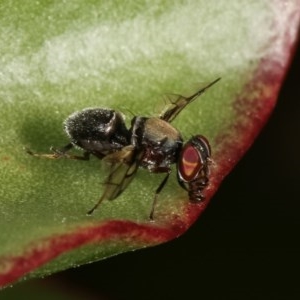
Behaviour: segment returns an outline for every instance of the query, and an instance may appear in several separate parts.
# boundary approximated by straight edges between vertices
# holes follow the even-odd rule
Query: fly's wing
[[[139,164],[139,155],[135,153],[135,147],[131,145],[125,147],[118,151],[106,156],[103,160],[110,164],[110,172],[104,183],[105,187],[103,196],[108,200],[112,200],[119,196],[127,187],[134,177],[138,168]]]
[[[217,79],[202,88],[194,94],[192,96],[186,97],[179,95],[175,101],[171,103],[170,107],[158,117],[163,120],[169,122],[169,123],[173,121],[177,116],[188,104],[192,102],[198,97],[203,94],[206,90],[219,81],[222,78],[217,78]]]
[[[104,182],[104,191],[101,197],[96,204],[91,210],[86,213],[89,215],[91,215],[95,209],[99,206],[104,199],[112,200],[118,197],[127,187],[134,177],[138,168],[139,164],[139,160],[141,153],[137,154],[134,146],[130,145],[123,148],[119,151],[113,153],[106,156],[103,160],[109,163],[110,167],[110,171],[107,177]]]

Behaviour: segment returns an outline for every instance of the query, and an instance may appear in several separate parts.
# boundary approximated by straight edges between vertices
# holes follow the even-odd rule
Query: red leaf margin
[[[94,243],[101,243],[111,241],[116,239],[130,241],[139,247],[150,246],[169,241],[183,234],[199,217],[220,185],[222,181],[248,149],[251,145],[268,119],[275,105],[280,88],[296,48],[296,34],[290,31],[290,28],[297,28],[300,16],[300,2],[299,7],[288,17],[290,27],[280,36],[274,36],[275,39],[283,39],[280,44],[285,46],[282,51],[285,55],[285,61],[279,62],[276,58],[277,53],[270,51],[262,58],[256,72],[252,75],[252,79],[244,88],[242,93],[236,99],[234,106],[237,115],[242,117],[229,129],[230,135],[219,135],[213,142],[218,145],[217,150],[214,154],[214,163],[211,169],[210,184],[206,191],[206,201],[199,204],[187,203],[180,218],[176,217],[163,224],[149,223],[138,223],[122,220],[110,220],[96,225],[78,229],[76,231],[40,240],[29,246],[27,251],[21,255],[12,257],[1,257],[0,262],[0,287],[5,286],[17,280],[26,274],[60,255],[78,247]],[[285,6],[285,1],[276,0],[276,5]],[[233,136],[237,142],[232,144]]]

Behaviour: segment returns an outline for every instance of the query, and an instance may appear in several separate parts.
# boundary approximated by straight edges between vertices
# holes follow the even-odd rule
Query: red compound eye
[[[202,169],[207,169],[207,162],[210,155],[210,147],[208,142],[206,138],[200,135],[198,135],[191,138],[184,146],[181,151],[178,163],[178,170],[179,180],[187,183],[193,181],[197,179]]]
[[[188,142],[183,148],[181,154],[178,167],[178,171],[183,181],[188,182],[195,179],[203,166],[203,163],[200,154],[198,150],[192,143]]]

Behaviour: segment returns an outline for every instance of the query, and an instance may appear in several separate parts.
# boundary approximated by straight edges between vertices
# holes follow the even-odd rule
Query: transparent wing
[[[198,97],[203,94],[206,90],[219,81],[222,78],[217,78],[217,79],[202,88],[194,94],[188,97],[186,97],[179,95],[177,97],[171,104],[166,111],[162,113],[159,117],[161,117],[159,118],[168,122],[172,122],[177,116],[188,104],[192,102]]]
[[[95,209],[99,206],[104,199],[112,200],[118,197],[127,187],[134,177],[139,166],[139,161],[141,154],[137,154],[134,146],[130,145],[125,147],[118,151],[106,156],[103,160],[109,163],[110,168],[109,173],[107,177],[104,182],[104,191],[101,197],[96,204],[87,214],[91,215]]]
[[[110,162],[110,172],[106,179],[104,183],[105,186],[103,195],[107,200],[112,200],[118,197],[126,188],[134,177],[138,168],[139,164],[139,158],[136,154],[134,149],[128,149],[131,148],[135,148],[132,146],[127,146],[121,150],[105,157],[104,160]]]

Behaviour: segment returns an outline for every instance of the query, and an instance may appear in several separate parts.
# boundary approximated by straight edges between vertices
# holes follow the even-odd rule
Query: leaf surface
[[[59,1],[12,3],[6,0],[1,2],[0,19],[1,52],[0,69],[0,196],[0,229],[0,284],[4,286],[31,272],[29,276],[42,276],[60,270],[108,257],[120,253],[165,242],[182,234],[193,224],[205,208],[222,181],[250,146],[271,113],[295,46],[299,23],[300,1],[211,1],[181,1],[161,3],[157,1],[123,1],[105,2],[80,0],[64,3]],[[200,204],[189,204],[187,193],[177,184],[175,172],[160,195],[153,223],[148,220],[154,192],[164,175],[150,174],[145,170],[139,170],[137,176],[123,194],[114,201],[107,201],[89,218],[85,212],[94,205],[103,190],[101,184],[106,174],[100,160],[94,158],[88,162],[67,160],[43,160],[25,155],[24,146],[39,152],[47,152],[51,145],[58,147],[66,145],[69,141],[62,129],[62,123],[69,114],[87,107],[109,107],[122,111],[127,117],[128,125],[133,115],[149,116],[158,115],[164,106],[163,95],[172,94],[190,95],[202,85],[222,76],[221,81],[185,109],[172,124],[181,131],[185,139],[200,133],[209,139],[212,151],[210,183],[206,191],[206,200]]]

